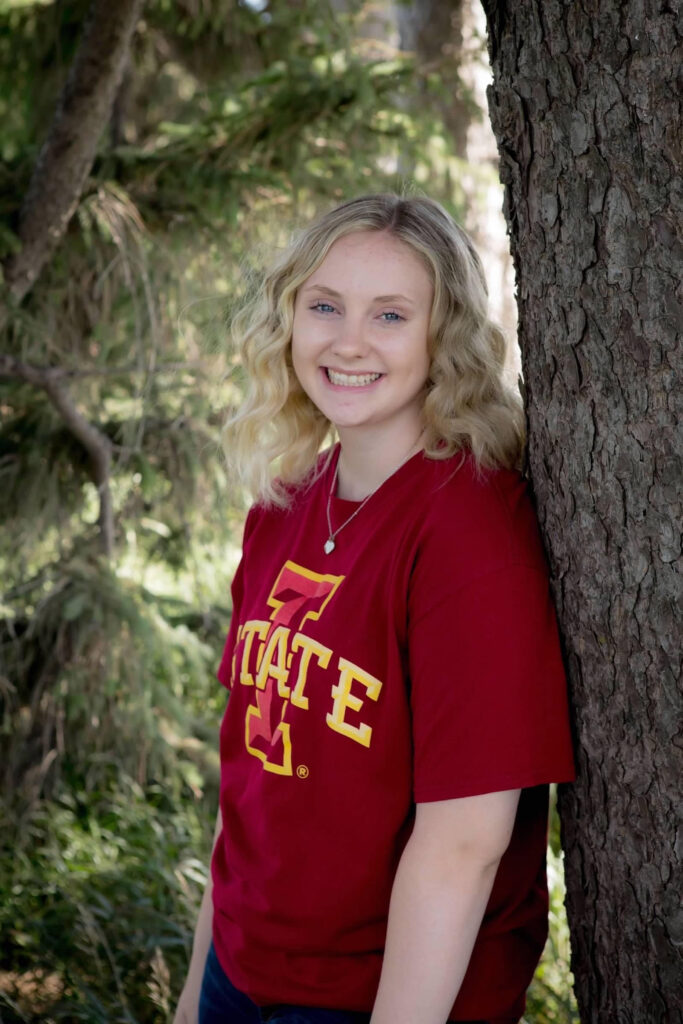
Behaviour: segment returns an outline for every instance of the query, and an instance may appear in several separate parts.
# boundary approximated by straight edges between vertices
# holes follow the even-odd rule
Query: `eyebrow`
[[[414,301],[406,296],[399,294],[388,294],[374,297],[373,301],[383,302],[396,301],[406,303],[410,305],[415,305]],[[340,293],[333,289],[323,285],[314,284],[308,286],[303,289],[304,292],[315,291],[323,293],[338,299],[344,298]]]

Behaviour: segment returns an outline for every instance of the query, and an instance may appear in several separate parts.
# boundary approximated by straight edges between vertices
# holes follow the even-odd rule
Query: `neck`
[[[405,462],[422,448],[422,429],[417,425],[412,432],[404,437],[397,438],[395,432],[389,437],[363,432],[362,436],[350,430],[339,430],[341,449],[338,466],[336,496],[347,500],[360,501],[373,492]]]

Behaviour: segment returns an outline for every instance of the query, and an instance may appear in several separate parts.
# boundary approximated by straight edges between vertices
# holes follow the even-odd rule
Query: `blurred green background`
[[[0,378],[0,542],[0,1017],[4,1021],[169,1022],[184,978],[197,908],[206,876],[218,785],[217,734],[226,694],[213,677],[230,617],[229,585],[238,556],[245,497],[229,489],[222,463],[221,426],[227,409],[240,401],[240,372],[225,329],[232,309],[259,283],[259,269],[299,223],[346,197],[374,190],[424,191],[443,202],[485,245],[492,197],[500,205],[495,159],[479,148],[486,123],[476,85],[488,74],[482,16],[476,3],[397,4],[298,0],[147,0],[125,76],[75,215],[53,259],[3,332],[2,351],[29,365],[67,368],[70,397],[113,445],[112,486],[116,528],[115,557],[102,556],[97,522],[99,501],[86,454],[41,388],[11,377]],[[16,249],[17,214],[82,31],[89,4],[70,0],[0,0],[0,260]],[[550,847],[551,935],[529,997],[527,1022],[575,1022],[557,819],[553,815]],[[492,300],[505,319],[505,257],[493,254]]]

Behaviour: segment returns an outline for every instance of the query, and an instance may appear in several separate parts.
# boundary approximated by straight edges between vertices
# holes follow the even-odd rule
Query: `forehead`
[[[335,289],[339,292],[352,291],[372,297],[381,294],[400,292],[416,300],[431,298],[432,285],[430,276],[421,258],[409,245],[387,232],[373,231],[362,231],[343,236],[334,242],[321,264],[304,283],[304,287],[323,285]]]

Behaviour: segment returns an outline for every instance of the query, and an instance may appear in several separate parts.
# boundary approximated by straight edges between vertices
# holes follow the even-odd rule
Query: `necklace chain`
[[[339,462],[341,456],[341,452],[338,458],[332,482],[327,500],[326,510],[326,514],[328,529],[328,537],[324,544],[324,550],[325,554],[329,554],[336,548],[336,538],[343,528],[347,526],[360,512],[366,504],[382,485],[383,481],[363,499],[360,504],[337,529],[333,531],[331,520],[331,501],[338,478]],[[393,476],[416,452],[411,449],[409,453],[390,475]]]

